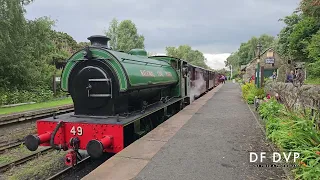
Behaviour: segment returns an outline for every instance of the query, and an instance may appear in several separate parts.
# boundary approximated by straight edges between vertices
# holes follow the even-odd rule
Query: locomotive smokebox
[[[71,86],[71,93],[70,93],[72,97],[74,102],[75,112],[76,115],[89,115],[87,114],[96,115],[105,115],[113,108],[110,104],[113,97],[112,88],[112,79],[114,79],[111,72],[108,73],[107,68],[102,68],[98,66],[101,64],[98,64],[93,61],[86,61],[81,64],[75,68],[73,79]]]

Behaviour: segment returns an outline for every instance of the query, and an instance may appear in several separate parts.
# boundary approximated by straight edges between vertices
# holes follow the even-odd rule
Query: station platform
[[[228,180],[239,179],[287,179],[282,168],[270,167],[268,168],[256,167],[249,160],[249,152],[267,152],[272,151],[266,142],[264,133],[262,131],[259,123],[241,97],[241,91],[239,85],[230,82],[220,85],[192,103],[181,111],[140,139],[136,141],[101,165],[82,179],[87,180],[127,180],[131,179],[138,180],[205,180],[224,179]]]

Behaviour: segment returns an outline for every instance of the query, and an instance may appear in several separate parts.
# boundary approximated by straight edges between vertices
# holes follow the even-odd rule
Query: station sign
[[[55,77],[55,81],[58,82],[62,81],[61,80],[61,77]]]
[[[275,59],[273,58],[267,58],[266,60],[265,58],[265,63],[268,64],[274,64],[275,63]]]

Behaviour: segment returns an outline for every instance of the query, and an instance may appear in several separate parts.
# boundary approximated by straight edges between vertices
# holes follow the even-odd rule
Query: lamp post
[[[262,46],[260,42],[259,42],[257,46],[258,51],[257,55],[258,53],[257,66],[257,82],[256,80],[257,84],[257,87],[260,88],[260,63],[261,49]]]
[[[234,76],[231,75],[233,75],[232,70],[233,72],[232,65],[230,65],[231,76],[230,79]]]

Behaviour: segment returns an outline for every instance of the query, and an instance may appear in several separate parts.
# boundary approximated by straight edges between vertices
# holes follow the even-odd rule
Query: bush
[[[307,84],[314,84],[319,85],[320,83],[320,78],[309,78],[305,80],[304,83]]]
[[[20,103],[31,102],[42,102],[50,100],[54,98],[53,93],[50,89],[49,91],[48,88],[44,88],[38,87],[30,91],[22,90],[16,90],[18,89],[12,90],[0,90],[0,104],[3,105]]]
[[[300,158],[299,162],[300,166],[294,170],[296,179],[320,179],[320,133],[318,127],[319,126],[315,126],[315,121],[308,119],[310,118],[297,113],[285,111],[284,106],[273,99],[260,105],[258,109],[259,113],[265,121],[266,125],[266,132],[268,139],[272,140],[281,150],[300,152]]]
[[[254,87],[255,89],[255,85],[252,83],[244,83],[246,84],[242,85],[242,95],[245,100],[247,100],[247,98],[250,92]]]
[[[265,97],[265,94],[264,89],[260,88],[256,88],[253,82],[249,83],[245,83],[242,87],[242,94],[243,98],[248,102],[246,103],[253,104],[254,102],[254,100],[256,96],[261,99]]]

